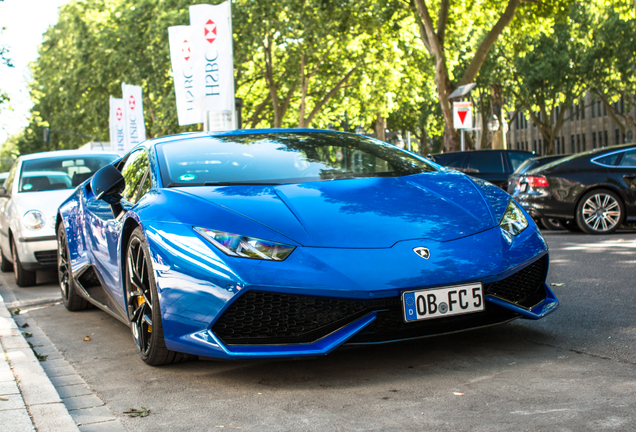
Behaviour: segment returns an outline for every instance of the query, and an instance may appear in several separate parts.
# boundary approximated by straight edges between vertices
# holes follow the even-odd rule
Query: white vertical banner
[[[195,83],[197,87],[195,91],[195,104],[203,111],[207,130],[223,130],[234,129],[235,98],[233,68],[232,26],[231,19],[231,4],[229,0],[217,5],[194,5],[189,7],[190,21],[193,33],[192,47],[195,53],[194,59]]]
[[[193,31],[191,26],[175,26],[169,28],[169,40],[177,109],[179,125],[183,126],[203,122],[203,112],[195,104],[195,93],[197,86],[194,82],[203,78],[203,74],[195,74],[193,65],[195,61],[194,56],[195,52],[192,45],[192,41]]]
[[[127,152],[138,144],[146,140],[146,136],[142,98],[142,89],[140,86],[128,85],[122,82],[122,89],[124,106],[125,132],[125,151]]]
[[[123,99],[114,98],[110,96],[109,104],[110,108],[109,122],[110,132],[110,137],[111,149],[115,152],[121,155],[125,154],[125,132],[124,109],[124,104]]]

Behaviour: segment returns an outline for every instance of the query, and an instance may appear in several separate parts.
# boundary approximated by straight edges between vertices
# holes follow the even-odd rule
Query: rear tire
[[[172,351],[166,348],[163,332],[159,299],[149,251],[142,229],[138,226],[133,232],[128,243],[125,263],[127,311],[133,338],[136,344],[141,359],[147,364],[153,366],[163,365],[185,361],[193,358],[192,356]]]
[[[589,192],[582,197],[577,207],[576,216],[576,221],[581,230],[589,234],[609,234],[613,233],[619,228],[625,217],[625,210],[621,198],[615,193],[609,190],[603,189],[598,189]]]
[[[29,287],[35,285],[36,281],[36,272],[27,270],[21,265],[15,244],[15,239],[13,239],[11,243],[12,257],[14,262],[13,267],[16,283],[20,287]]]
[[[92,304],[78,294],[76,288],[72,274],[70,263],[70,255],[65,231],[63,226],[58,226],[58,252],[57,256],[58,270],[58,276],[63,304],[70,311],[76,311],[89,309]]]
[[[13,264],[7,260],[7,259],[1,249],[0,250],[0,270],[3,272],[9,272],[13,270]]]

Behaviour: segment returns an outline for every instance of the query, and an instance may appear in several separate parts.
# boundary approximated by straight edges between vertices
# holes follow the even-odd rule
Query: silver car
[[[82,152],[75,150],[65,150],[32,154],[19,157],[12,167],[0,191],[0,268],[3,272],[14,271],[17,285],[22,287],[31,286],[36,283],[36,270],[54,269],[57,264],[57,239],[55,233],[56,216],[58,207],[72,192],[78,186],[93,175],[97,170],[118,158],[117,154],[98,152]]]

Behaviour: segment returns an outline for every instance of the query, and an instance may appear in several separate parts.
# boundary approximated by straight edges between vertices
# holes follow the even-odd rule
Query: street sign
[[[453,124],[455,129],[473,129],[472,103],[471,102],[453,102]]]

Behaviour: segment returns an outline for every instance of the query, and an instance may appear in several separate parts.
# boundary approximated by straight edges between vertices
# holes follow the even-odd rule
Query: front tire
[[[58,270],[58,276],[63,304],[70,311],[76,311],[88,309],[92,306],[88,301],[80,296],[77,292],[71,270],[70,261],[70,254],[65,231],[63,226],[58,226],[58,252],[57,256]]]
[[[625,210],[621,198],[615,193],[609,190],[603,189],[598,189],[589,192],[582,197],[577,207],[576,216],[577,225],[585,232],[589,234],[610,234],[616,231],[620,226],[625,216]]]
[[[15,243],[15,239],[11,240],[11,245],[12,257],[14,262],[13,267],[16,284],[20,287],[28,287],[32,286],[36,284],[36,271],[30,271],[25,269],[20,262]]]
[[[13,270],[13,263],[9,262],[0,248],[0,270],[3,272],[9,272]]]
[[[188,355],[168,350],[166,346],[163,334],[160,305],[154,273],[150,259],[150,253],[142,229],[138,226],[133,232],[128,243],[125,264],[127,309],[132,334],[140,356],[145,363],[152,366],[156,366],[180,362],[189,359]]]
[[[548,230],[559,230],[563,229],[560,224],[558,220],[553,218],[541,218],[541,222],[544,227]]]

